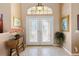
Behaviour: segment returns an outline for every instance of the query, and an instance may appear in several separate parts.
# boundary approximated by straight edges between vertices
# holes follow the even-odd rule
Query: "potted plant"
[[[62,47],[65,40],[65,36],[63,32],[56,32],[55,35],[55,40],[56,44],[57,44]]]

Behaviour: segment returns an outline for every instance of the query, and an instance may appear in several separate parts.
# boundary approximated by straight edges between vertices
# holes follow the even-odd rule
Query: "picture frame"
[[[16,17],[14,17],[13,20],[13,26],[16,27],[21,27],[21,22],[20,18]]]
[[[79,30],[79,15],[77,15],[77,30]]]
[[[62,31],[67,32],[69,32],[69,14],[68,16],[62,17],[62,24],[61,22],[62,26]]]

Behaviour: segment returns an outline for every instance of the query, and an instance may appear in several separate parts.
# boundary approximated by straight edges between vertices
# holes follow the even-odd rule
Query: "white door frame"
[[[54,36],[54,32],[53,32],[54,30],[53,29],[54,27],[53,26],[54,23],[53,23],[55,21],[53,20],[53,16],[26,16],[26,43],[27,45],[53,45],[53,42],[54,42],[54,37],[53,36]],[[33,19],[33,18],[35,19],[35,18],[39,18],[40,17],[41,18],[42,17],[48,18],[49,21],[50,21],[49,23],[51,22],[50,19],[52,19],[52,33],[50,29],[50,40],[51,40],[51,42],[41,42],[41,43],[40,42],[29,42],[29,29],[28,28],[30,27],[28,26],[29,23],[28,20],[30,20],[32,18]],[[50,26],[51,26],[51,23]],[[28,27],[28,28],[27,27]]]

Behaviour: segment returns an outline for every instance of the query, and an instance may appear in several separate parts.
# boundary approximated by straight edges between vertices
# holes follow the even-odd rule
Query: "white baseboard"
[[[79,53],[73,53],[72,56],[79,56]]]
[[[79,56],[79,53],[72,53],[67,49],[63,47],[63,48],[69,55],[74,56]]]
[[[63,47],[64,50],[70,55],[72,55],[72,53],[67,49]]]

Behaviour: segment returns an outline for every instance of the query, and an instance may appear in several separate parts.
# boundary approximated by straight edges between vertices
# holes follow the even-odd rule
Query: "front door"
[[[27,37],[26,35],[26,41],[27,45],[52,45],[53,43],[53,17],[51,16],[27,16],[26,19],[26,33]]]

